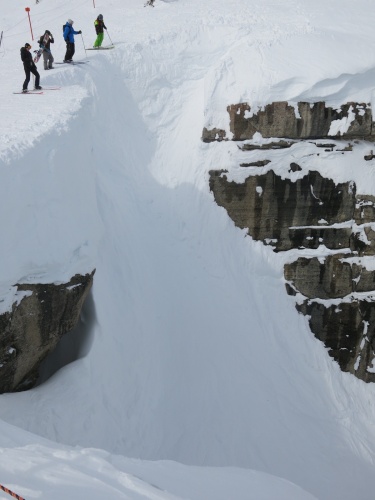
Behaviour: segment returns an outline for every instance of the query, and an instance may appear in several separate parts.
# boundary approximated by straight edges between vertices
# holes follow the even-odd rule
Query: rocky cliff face
[[[331,137],[352,138],[372,138],[373,132],[373,123],[370,105],[365,103],[345,103],[338,109],[326,106],[324,102],[311,103],[299,102],[294,105],[282,101],[269,104],[262,109],[253,110],[249,104],[245,103],[232,105],[227,108],[230,118],[230,130],[233,135],[232,140],[239,141],[251,139],[257,131],[265,138],[278,137],[286,137],[292,139],[311,139]],[[203,141],[208,142],[225,139],[225,132],[216,128],[209,130],[205,128],[202,137]]]
[[[288,178],[282,165],[284,176],[277,175],[270,161],[239,162],[240,168],[249,168],[249,173],[241,183],[230,179],[230,172],[220,169],[210,172],[210,188],[217,204],[225,208],[236,225],[247,230],[251,237],[272,247],[275,252],[291,252],[297,256],[294,261],[285,265],[284,272],[287,292],[296,297],[296,310],[308,316],[311,330],[326,346],[331,357],[337,361],[343,371],[347,371],[367,382],[375,382],[375,269],[371,257],[375,252],[375,197],[358,194],[354,181],[337,183],[314,170],[302,170],[291,155],[282,157],[289,163]],[[299,117],[296,117],[295,108],[284,103],[273,103],[257,114],[250,116],[250,107],[245,104],[228,107],[234,140],[248,140],[239,147],[242,152],[267,148],[247,142],[255,131],[262,133],[263,137],[288,137],[284,140],[268,142],[269,149],[291,148],[295,142],[289,140],[307,137],[325,137],[333,127],[332,122],[351,116],[350,124],[346,126],[345,137],[359,134],[368,137],[372,135],[372,120],[370,107],[361,104],[351,103],[341,106],[340,111],[325,107],[324,103],[306,106],[298,104]],[[326,152],[345,154],[357,146],[336,140],[331,144],[322,144]],[[366,162],[373,159],[372,153],[362,159]],[[203,140],[207,140],[207,130],[203,131]],[[216,141],[224,138],[216,132]],[[319,248],[319,258],[312,255]],[[305,256],[308,249],[312,256]],[[305,254],[298,257],[298,251]]]
[[[11,311],[0,315],[0,329],[2,333],[0,343],[0,393],[24,390],[30,388],[35,384],[38,377],[38,368],[47,355],[54,349],[62,336],[73,328],[78,321],[82,305],[92,285],[94,272],[85,276],[76,275],[67,283],[61,285],[47,284],[16,284],[17,291],[21,298],[18,302],[13,304]]]
[[[316,248],[323,243],[329,248],[343,248],[349,246],[351,227],[337,228],[332,226],[336,223],[342,223],[352,219],[355,203],[355,187],[353,183],[335,185],[331,179],[325,179],[317,172],[310,172],[304,177],[293,182],[289,179],[283,179],[270,170],[266,174],[247,177],[243,184],[228,182],[225,173],[215,171],[211,172],[210,187],[214,193],[216,202],[227,209],[228,213],[237,226],[248,229],[249,234],[255,239],[275,247],[276,250],[287,250],[304,246],[310,248]]]

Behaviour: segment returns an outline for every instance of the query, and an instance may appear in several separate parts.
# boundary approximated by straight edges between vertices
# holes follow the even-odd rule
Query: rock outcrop
[[[288,139],[325,138],[341,130],[336,136],[371,138],[373,133],[371,109],[368,105],[349,103],[336,110],[319,103],[314,104],[298,103],[298,109],[285,103],[272,103],[253,115],[248,104],[229,105],[230,126],[234,141],[249,140],[256,131],[269,138],[289,138],[262,144],[245,142],[239,146],[247,161],[240,161],[238,166],[253,168],[242,182],[229,181],[229,171],[223,170],[210,171],[210,188],[218,205],[224,207],[236,226],[246,230],[252,238],[272,247],[275,252],[301,251],[318,252],[317,257],[302,255],[283,267],[287,292],[296,298],[296,309],[306,315],[312,332],[327,348],[329,354],[339,365],[342,370],[349,372],[366,382],[375,382],[375,267],[370,261],[375,252],[375,196],[358,194],[354,181],[337,183],[316,171],[303,169],[290,158],[288,171],[291,178],[279,176],[271,167],[273,162],[262,160],[248,161],[249,152],[292,147],[293,143]],[[345,154],[353,151],[353,144],[313,143],[326,154]],[[348,122],[344,128],[332,126],[339,120]],[[372,153],[364,157],[364,162],[375,159]]]
[[[327,106],[324,101],[315,103],[301,102],[291,104],[285,101],[270,103],[263,108],[252,109],[248,103],[233,104],[227,108],[230,118],[230,130],[233,135],[233,140],[240,141],[251,139],[256,132],[260,133],[264,138],[281,137],[293,139],[309,139],[333,137],[350,138],[366,138],[370,140],[374,135],[371,108],[369,104],[351,102],[343,104],[339,109]],[[211,130],[204,128],[201,140],[208,142],[225,139],[225,132],[216,128]]]
[[[293,284],[296,289],[305,296],[309,298],[332,299],[343,298],[352,294],[357,293],[372,292],[375,288],[375,271],[367,269],[359,263],[351,262],[347,254],[336,253],[323,258],[309,258],[301,257],[284,267],[284,274],[287,281]]]
[[[52,284],[16,284],[17,291],[22,297],[18,303],[13,304],[11,311],[0,315],[0,329],[1,333],[0,350],[0,393],[25,390],[34,386],[38,377],[38,368],[47,355],[54,349],[62,336],[73,328],[78,321],[82,305],[92,285],[94,272],[84,275],[76,275],[67,283],[58,285]]]
[[[269,245],[274,246],[277,251],[303,247],[308,248],[317,248],[321,243],[332,249],[349,247],[352,230],[350,226],[342,228],[328,227],[335,223],[342,223],[352,220],[356,203],[355,186],[352,182],[337,185],[330,179],[325,179],[317,172],[310,172],[302,178],[293,183],[290,179],[283,179],[271,170],[265,174],[248,177],[243,184],[228,181],[225,173],[218,171],[210,171],[210,189],[214,193],[216,204],[225,207],[235,224],[239,227],[248,229],[248,233],[255,239]]]
[[[298,310],[309,317],[309,325],[315,336],[324,343],[328,350],[329,355],[337,362],[342,370],[351,373],[366,382],[375,382],[375,303],[367,300],[353,300],[353,302],[346,302],[342,301],[338,304],[328,305],[314,301],[306,301],[301,305],[296,306]]]

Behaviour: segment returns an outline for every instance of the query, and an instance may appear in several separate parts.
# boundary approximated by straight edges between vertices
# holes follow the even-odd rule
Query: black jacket
[[[31,52],[24,47],[23,46],[20,50],[21,58],[25,67],[31,67],[35,66]]]
[[[96,19],[94,23],[95,29],[97,34],[103,33],[104,32],[103,29],[107,29],[104,23],[104,21]]]
[[[48,49],[46,50],[50,50],[50,44],[53,43],[54,43],[54,38],[50,35],[48,38],[46,43],[44,44],[43,45],[43,40],[45,35],[42,35],[39,40],[39,46]]]

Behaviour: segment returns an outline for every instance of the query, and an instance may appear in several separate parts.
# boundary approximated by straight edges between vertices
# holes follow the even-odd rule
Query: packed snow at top
[[[76,331],[67,335],[45,366],[42,382],[32,390],[0,396],[0,484],[28,500],[122,499],[257,500],[369,500],[375,497],[375,388],[338,369],[285,292],[282,257],[236,228],[224,209],[216,205],[208,185],[208,171],[236,164],[238,147],[231,141],[204,144],[201,139],[203,127],[229,130],[228,105],[243,102],[260,107],[274,101],[323,101],[333,106],[352,101],[375,103],[374,0],[262,0],[155,0],[153,7],[140,0],[21,0],[0,0],[0,59],[1,83],[0,145],[1,209],[0,310],[7,311],[15,300],[14,283],[64,283],[75,274],[96,271],[93,288]],[[41,87],[62,87],[39,94],[20,95],[25,76],[19,50],[29,42],[33,53],[46,29],[52,33],[53,70],[43,70],[43,58],[37,63]],[[373,168],[359,170],[333,162],[320,166],[324,174],[340,182],[354,180],[363,193],[375,194]],[[74,61],[86,64],[62,64],[66,49],[62,28],[69,18],[74,21],[75,47]],[[103,46],[115,44],[114,50],[90,51],[96,39],[94,22],[101,13],[105,23]],[[33,38],[25,8],[30,7]],[[82,340],[73,350],[74,334]],[[1,490],[0,500],[11,497]]]

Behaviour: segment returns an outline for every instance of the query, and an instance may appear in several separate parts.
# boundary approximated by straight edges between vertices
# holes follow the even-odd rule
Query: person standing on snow
[[[82,32],[81,30],[77,31],[73,30],[73,25],[74,21],[70,19],[69,18],[66,24],[65,24],[63,33],[64,39],[66,43],[67,48],[64,60],[64,62],[68,62],[68,63],[72,62],[72,59],[75,52],[75,46],[74,35],[79,34],[83,33]]]
[[[96,31],[97,37],[94,43],[94,48],[99,48],[102,44],[104,37],[104,29],[107,30],[107,29],[104,23],[103,16],[102,14],[99,14],[97,18],[94,22],[95,29]]]
[[[21,58],[23,62],[25,74],[26,74],[26,78],[23,85],[23,92],[27,92],[29,81],[30,83],[30,75],[32,72],[35,76],[35,86],[34,88],[38,90],[42,88],[39,84],[40,82],[40,76],[37,70],[37,68],[33,60],[32,54],[30,53],[31,45],[28,43],[26,43],[25,46],[20,49]]]
[[[54,39],[50,31],[46,30],[44,35],[41,36],[39,40],[39,45],[41,49],[43,49],[44,70],[53,69],[52,65],[54,61],[50,48],[50,43],[54,43]]]

